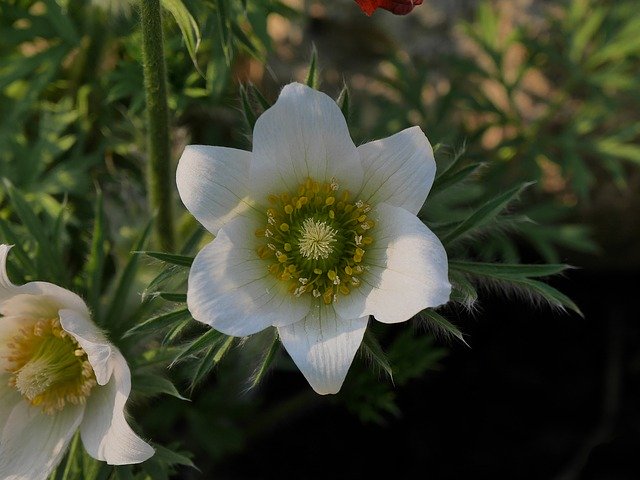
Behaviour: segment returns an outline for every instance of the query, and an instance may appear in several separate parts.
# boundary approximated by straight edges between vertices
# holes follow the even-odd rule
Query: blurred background
[[[282,351],[269,349],[271,332],[233,346],[233,354],[212,364],[181,362],[161,375],[171,378],[178,389],[139,388],[131,410],[145,435],[181,454],[180,460],[166,455],[176,478],[356,478],[385,473],[401,478],[640,479],[640,327],[633,307],[640,283],[640,15],[636,0],[427,0],[404,18],[381,10],[367,18],[352,0],[190,0],[181,18],[166,1],[165,29],[174,158],[190,143],[250,148],[252,117],[274,101],[283,84],[307,79],[311,61],[321,90],[343,102],[347,85],[349,126],[356,145],[419,124],[435,146],[439,169],[460,158],[474,181],[433,194],[425,206],[426,216],[459,211],[450,205],[471,205],[523,182],[532,182],[499,225],[470,239],[465,248],[474,258],[510,263],[565,263],[577,267],[549,281],[577,304],[585,317],[529,303],[521,293],[480,284],[478,301],[440,311],[462,331],[467,344],[425,331],[418,323],[373,327],[394,371],[394,382],[363,355],[357,359],[340,394],[330,398],[315,396]],[[0,5],[0,177],[7,180],[0,189],[0,241],[22,245],[21,268],[11,267],[15,282],[38,276],[82,289],[84,263],[90,257],[96,214],[104,216],[104,277],[97,291],[123,300],[121,310],[138,322],[151,312],[171,312],[171,295],[158,295],[162,265],[150,258],[138,259],[136,277],[123,289],[120,275],[149,216],[145,199],[144,97],[140,59],[140,33],[136,8],[123,0],[1,0]],[[184,252],[202,240],[202,233],[175,197]],[[265,379],[255,387],[256,359],[267,348],[273,362]],[[198,327],[186,324],[151,342],[164,343]],[[46,243],[60,265],[37,264]],[[184,272],[171,271],[174,286],[184,282]],[[200,470],[182,465],[188,456]],[[96,211],[98,190],[105,208]],[[176,391],[192,400],[186,405]]]

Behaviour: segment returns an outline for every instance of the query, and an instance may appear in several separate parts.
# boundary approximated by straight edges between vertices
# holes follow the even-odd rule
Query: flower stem
[[[78,447],[80,439],[80,433],[76,432],[71,443],[71,445],[67,454],[67,459],[64,471],[63,470],[62,480],[70,480],[72,471],[76,462],[76,454]]]
[[[167,83],[163,41],[161,9],[160,0],[139,1],[143,41],[142,48],[144,83],[147,112],[147,128],[148,168],[147,177],[150,206],[157,216],[155,223],[156,236],[163,251],[174,251],[174,233],[172,203],[172,191],[169,130],[169,114],[167,102]]]

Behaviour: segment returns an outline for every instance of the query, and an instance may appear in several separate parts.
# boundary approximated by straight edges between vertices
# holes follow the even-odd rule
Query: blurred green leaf
[[[187,8],[181,0],[162,0],[162,4],[172,15],[180,29],[188,51],[192,61],[197,71],[204,77],[204,76],[198,64],[197,53],[201,40],[200,30],[197,23]]]

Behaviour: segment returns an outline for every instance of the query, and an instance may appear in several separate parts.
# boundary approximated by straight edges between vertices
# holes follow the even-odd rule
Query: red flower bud
[[[365,14],[369,16],[378,8],[382,8],[389,11],[394,14],[399,15],[405,15],[411,12],[415,6],[423,4],[423,0],[355,0]]]

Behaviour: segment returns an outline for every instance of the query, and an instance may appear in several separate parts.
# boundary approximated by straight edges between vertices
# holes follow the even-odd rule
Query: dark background
[[[380,475],[440,479],[483,478],[534,479],[591,479],[630,480],[640,478],[637,456],[640,445],[640,428],[638,376],[640,369],[640,335],[633,304],[636,295],[638,271],[601,271],[575,270],[553,284],[571,296],[585,313],[585,317],[532,308],[519,302],[498,300],[487,294],[474,318],[461,319],[471,347],[454,344],[441,369],[397,391],[402,417],[390,420],[386,426],[363,425],[357,418],[324,400],[310,406],[308,411],[280,423],[269,434],[253,439],[241,454],[232,455],[215,469],[215,478],[361,478]],[[266,394],[276,399],[278,390],[298,380],[295,374],[279,373],[269,379]]]

